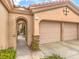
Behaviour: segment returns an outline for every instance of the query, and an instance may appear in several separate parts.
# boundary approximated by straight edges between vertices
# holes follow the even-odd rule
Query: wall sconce
[[[39,16],[38,18],[36,15],[35,20],[39,20]]]

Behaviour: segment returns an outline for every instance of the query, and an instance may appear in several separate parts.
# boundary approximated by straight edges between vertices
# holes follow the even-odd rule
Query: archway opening
[[[17,31],[17,56],[21,56],[19,55],[23,56],[21,55],[26,55],[27,45],[27,23],[25,19],[19,18],[17,21],[17,27],[16,25]]]

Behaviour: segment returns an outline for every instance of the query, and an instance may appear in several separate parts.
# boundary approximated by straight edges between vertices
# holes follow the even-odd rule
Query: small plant
[[[43,59],[64,59],[64,58],[59,56],[55,54],[51,55],[53,56],[48,56],[44,58],[40,58]]]
[[[12,48],[8,48],[10,49],[0,50],[0,59],[16,59],[16,51]]]
[[[39,40],[33,40],[32,42],[32,46],[31,47],[33,51],[35,51],[39,50]]]

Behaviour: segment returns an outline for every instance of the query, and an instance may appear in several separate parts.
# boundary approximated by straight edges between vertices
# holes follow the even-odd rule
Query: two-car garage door
[[[61,40],[61,36],[63,39],[64,40],[68,40],[77,39],[77,24],[69,23],[64,23],[63,27],[61,27],[61,23],[59,22],[41,22],[40,25],[40,44],[48,43],[52,42],[56,42]],[[62,32],[62,37],[61,35]],[[61,30],[62,30],[62,31],[61,32]]]

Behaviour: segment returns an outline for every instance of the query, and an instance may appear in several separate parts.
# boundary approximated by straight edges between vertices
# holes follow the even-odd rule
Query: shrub
[[[64,59],[64,58],[59,56],[55,54],[51,55],[53,56],[48,56],[44,58],[40,58],[43,59]]]
[[[16,51],[12,48],[11,48],[4,50],[0,50],[0,59],[16,59]]]
[[[33,51],[35,51],[39,50],[39,40],[33,40],[32,42],[32,46],[31,47]]]

